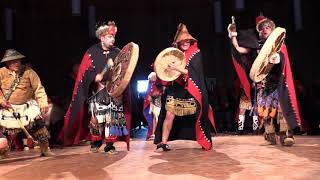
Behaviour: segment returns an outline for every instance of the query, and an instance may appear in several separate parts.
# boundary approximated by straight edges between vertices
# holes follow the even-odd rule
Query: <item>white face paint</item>
[[[114,45],[115,41],[115,37],[112,35],[108,35],[108,34],[106,35],[101,37],[102,45],[105,47],[103,48],[109,49]]]

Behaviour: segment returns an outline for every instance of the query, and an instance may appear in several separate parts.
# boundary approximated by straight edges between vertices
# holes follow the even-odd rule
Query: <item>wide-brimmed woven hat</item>
[[[2,60],[1,59],[1,63],[6,62],[13,60],[25,58],[26,57],[17,51],[13,49],[7,49]]]

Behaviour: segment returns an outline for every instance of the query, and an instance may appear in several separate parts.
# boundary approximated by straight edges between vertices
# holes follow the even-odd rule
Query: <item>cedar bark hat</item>
[[[7,49],[2,60],[1,59],[1,63],[11,61],[13,60],[25,58],[26,57],[17,51],[13,49]]]
[[[192,37],[188,31],[187,26],[182,23],[180,23],[177,28],[176,34],[175,36],[172,44],[175,46],[176,45],[180,42],[184,40],[198,41],[193,37]]]

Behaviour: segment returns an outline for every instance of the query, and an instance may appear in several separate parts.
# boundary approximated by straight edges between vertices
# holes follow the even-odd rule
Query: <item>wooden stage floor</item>
[[[202,151],[197,143],[193,141],[177,141],[169,142],[173,150],[168,152],[155,151],[155,147],[151,141],[144,141],[140,139],[133,139],[131,142],[131,151],[126,151],[125,143],[119,142],[115,144],[119,153],[111,156],[106,154],[102,151],[98,153],[89,153],[89,146],[75,146],[51,150],[57,155],[53,157],[39,157],[35,150],[16,152],[10,152],[9,158],[0,160],[0,179],[17,179],[21,180],[50,179],[103,179],[124,180],[147,179],[151,180],[166,179],[174,179],[185,180],[194,179],[198,180],[213,179],[265,179],[269,180],[288,179],[320,179],[320,136],[296,136],[296,144],[292,147],[283,147],[279,145],[271,146],[260,146],[264,142],[262,136],[218,136],[213,137],[214,147],[212,151]]]

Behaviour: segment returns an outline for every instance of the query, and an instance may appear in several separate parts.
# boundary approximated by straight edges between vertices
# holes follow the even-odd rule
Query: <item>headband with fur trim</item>
[[[96,34],[96,36],[99,40],[100,38],[100,37],[105,35],[107,34],[115,36],[117,32],[117,26],[116,26],[114,21],[109,21],[108,24],[103,24],[97,27]]]

